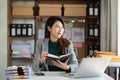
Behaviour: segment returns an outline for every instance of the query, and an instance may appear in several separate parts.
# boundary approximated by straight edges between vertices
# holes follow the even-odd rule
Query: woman
[[[65,30],[64,23],[61,18],[54,16],[50,17],[49,17],[46,23],[45,28],[45,39],[41,39],[37,41],[36,46],[36,53],[34,59],[34,70],[35,72],[40,71],[62,71],[71,72],[75,72],[75,71],[78,66],[77,58],[76,57],[73,49],[72,42],[68,40],[63,38],[62,36]],[[65,54],[72,54],[72,56],[67,59],[63,62],[62,62],[59,60],[52,60],[52,65],[49,65],[46,61],[48,53],[49,54],[53,54],[59,56]]]

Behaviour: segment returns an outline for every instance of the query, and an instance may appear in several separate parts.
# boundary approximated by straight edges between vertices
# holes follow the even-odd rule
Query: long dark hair
[[[52,27],[56,21],[60,21],[62,24],[64,28],[65,28],[63,20],[59,17],[55,16],[52,16],[48,18],[46,22],[45,29],[45,38],[50,38],[50,33],[47,27],[50,26],[48,27]],[[63,54],[65,50],[65,48],[67,48],[70,44],[69,40],[66,39],[61,36],[58,40],[59,47],[59,51]]]

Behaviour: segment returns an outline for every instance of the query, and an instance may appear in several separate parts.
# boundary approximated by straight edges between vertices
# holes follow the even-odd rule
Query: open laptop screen
[[[82,58],[82,59],[79,66],[74,75],[74,77],[77,77],[75,78],[80,77],[96,77],[101,76],[104,72],[109,63],[111,59],[110,57],[94,57],[92,58]]]

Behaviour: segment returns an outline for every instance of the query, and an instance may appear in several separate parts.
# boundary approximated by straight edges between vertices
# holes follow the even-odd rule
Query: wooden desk
[[[120,56],[117,56],[116,54],[108,52],[98,52],[100,53],[95,53],[95,56],[100,57],[111,57],[111,62],[120,62]]]
[[[32,79],[13,79],[16,80],[114,80],[114,79],[105,74],[104,73],[101,77],[97,77],[83,78],[78,78],[74,79],[67,76],[66,73],[62,72],[42,72],[46,75],[42,76],[37,76],[33,74],[31,78]]]

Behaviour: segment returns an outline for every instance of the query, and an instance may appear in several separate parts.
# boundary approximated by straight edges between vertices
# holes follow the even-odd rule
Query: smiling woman
[[[51,18],[50,16],[46,22],[45,29],[45,39],[41,39],[37,41],[36,46],[36,51],[34,59],[34,70],[35,72],[42,71],[62,71],[71,72],[75,72],[78,66],[78,62],[73,48],[72,42],[68,40],[67,39],[62,37],[63,34],[65,30],[64,25],[64,24],[63,20],[59,17],[55,16],[51,16]],[[65,55],[65,54],[67,55],[71,54],[71,56],[70,56],[63,61],[59,60],[53,60],[49,61],[48,58],[48,54],[50,54],[58,56]]]

